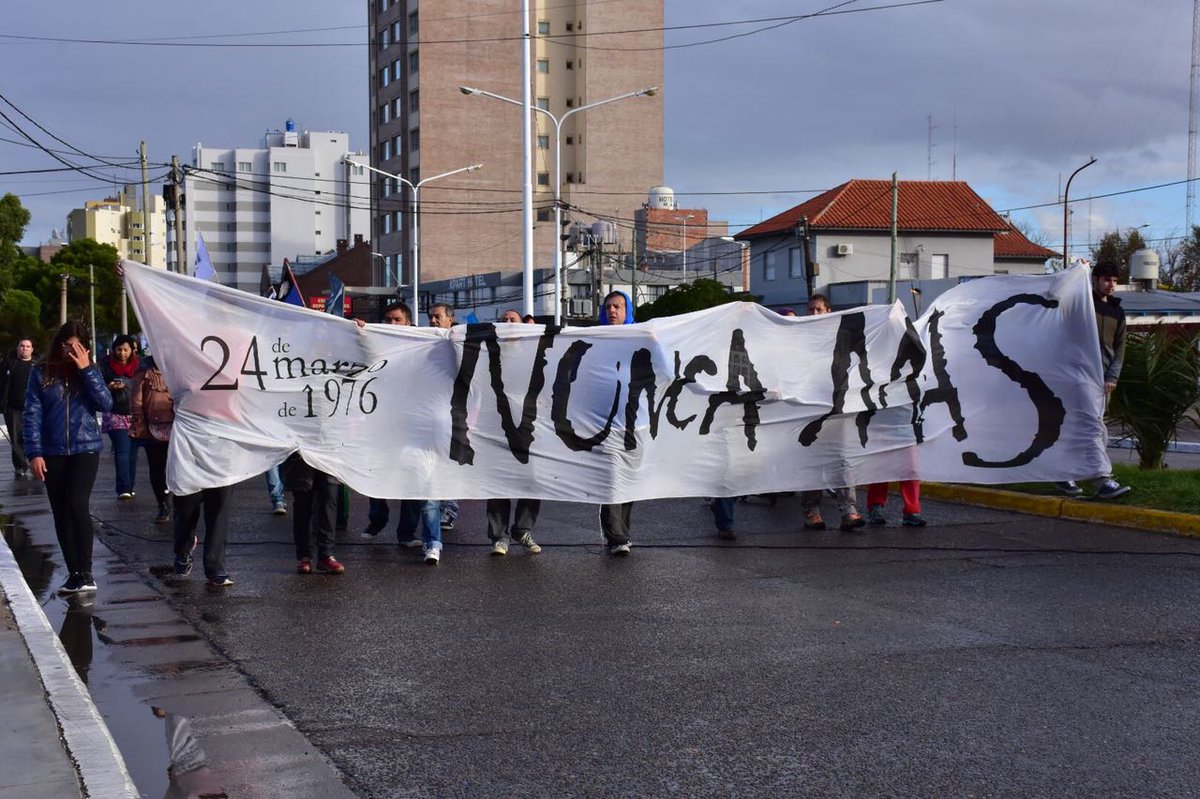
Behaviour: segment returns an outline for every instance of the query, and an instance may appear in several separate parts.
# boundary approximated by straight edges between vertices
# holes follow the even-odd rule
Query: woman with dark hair
[[[23,416],[25,450],[34,477],[45,482],[58,539],[69,575],[59,592],[66,594],[97,590],[91,573],[93,536],[89,500],[97,473],[102,441],[95,417],[97,413],[112,411],[112,397],[85,344],[90,337],[83,323],[71,321],[63,325],[55,336],[44,362],[31,370]]]
[[[115,466],[115,490],[119,501],[133,500],[136,468],[136,443],[131,439],[129,430],[132,419],[132,402],[135,376],[138,370],[139,364],[134,338],[124,334],[117,337],[113,342],[108,359],[102,364],[102,374],[112,396],[112,410],[103,414],[101,430],[107,434],[112,444]]]

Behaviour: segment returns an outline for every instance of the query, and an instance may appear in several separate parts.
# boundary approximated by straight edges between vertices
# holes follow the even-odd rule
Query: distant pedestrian
[[[1122,368],[1125,350],[1126,321],[1120,298],[1114,295],[1119,279],[1119,270],[1115,262],[1104,260],[1097,262],[1092,271],[1092,294],[1098,332],[1103,374],[1104,406],[1106,412],[1109,397],[1116,388]],[[1110,474],[1095,477],[1092,481],[1095,492],[1095,498],[1104,500],[1118,498],[1131,490],[1129,486],[1123,486]],[[1055,484],[1062,494],[1073,497],[1081,495],[1083,491],[1075,481],[1065,481]],[[1107,429],[1102,430],[1102,444],[1107,447]]]
[[[174,415],[174,402],[161,371],[151,360],[145,369],[140,372],[133,393],[130,434],[146,452],[150,483],[158,505],[157,515],[153,521],[157,524],[168,524],[171,520],[171,502],[166,480],[166,467],[169,441]]]
[[[21,337],[15,348],[0,367],[0,400],[3,404],[7,432],[11,447],[11,457],[15,479],[24,479],[29,477],[29,465],[23,449],[22,417],[25,404],[28,383],[33,364],[34,347],[32,339],[28,337]]]
[[[33,476],[45,482],[56,533],[69,575],[59,590],[63,595],[96,590],[92,569],[93,529],[90,511],[90,497],[98,470],[102,441],[95,415],[112,410],[112,398],[99,371],[92,362],[86,344],[90,337],[84,324],[72,321],[63,325],[56,334],[44,363],[31,369],[22,421],[25,450]]]
[[[131,423],[132,401],[135,377],[139,367],[139,359],[136,353],[134,339],[127,335],[120,335],[113,342],[109,356],[102,364],[102,371],[113,399],[111,411],[103,414],[102,429],[108,436],[112,445],[115,469],[115,490],[118,501],[128,501],[134,499],[137,448],[129,433]]]
[[[599,516],[602,533],[610,555],[624,557],[630,554],[632,545],[629,535],[633,502],[602,504],[599,509]],[[629,325],[634,323],[634,311],[632,303],[628,295],[620,291],[611,291],[604,299],[599,320],[600,325]]]
[[[298,574],[307,575],[315,571],[326,574],[342,574],[346,569],[334,556],[335,524],[340,483],[336,478],[309,465],[298,453],[293,453],[281,466],[280,473],[285,485],[293,493],[293,534],[296,551]],[[312,556],[313,537],[315,538],[317,555],[315,565]]]

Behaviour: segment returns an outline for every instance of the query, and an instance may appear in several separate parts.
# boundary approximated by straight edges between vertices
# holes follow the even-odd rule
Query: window
[[[384,12],[388,9],[389,5],[389,0],[379,0],[379,11],[380,13]]]
[[[315,230],[315,235],[321,235],[322,233],[323,232],[319,230]]]
[[[547,111],[549,110],[549,97],[537,97],[536,104],[537,108]]]
[[[419,56],[417,50],[413,50],[408,56],[409,62],[409,69],[410,73],[416,73],[419,68]]]
[[[566,70],[573,70],[575,66],[575,62],[572,60],[567,60],[565,66]]]
[[[379,83],[381,88],[388,86],[390,81],[390,70],[386,67],[379,72]]]
[[[418,12],[414,11],[408,15],[408,27],[410,36],[417,36],[419,28],[418,19]]]
[[[236,244],[232,243],[230,243],[226,245],[226,250],[229,252],[236,252]]]
[[[547,20],[539,20],[537,23],[537,33],[542,36],[550,34],[550,22]]]
[[[805,276],[805,267],[803,255],[803,249],[800,247],[791,247],[788,252],[788,274],[790,278],[801,278]]]
[[[575,137],[570,135],[565,137],[565,143],[568,145],[573,145],[575,142]]]
[[[772,281],[776,279],[776,270],[780,253],[772,251],[763,254],[763,278],[767,281]]]
[[[392,156],[392,152],[391,139],[383,141],[382,145],[381,160],[384,161],[390,160]]]
[[[210,170],[214,172],[225,172],[225,166],[224,162],[217,161],[210,163]]]
[[[574,27],[573,23],[569,22],[568,21],[565,25],[565,29],[567,33],[573,32],[574,28]]]
[[[380,50],[386,50],[391,44],[391,40],[390,29],[386,28],[379,33],[379,44]]]
[[[414,129],[409,132],[409,151],[415,151],[420,149],[420,142],[419,129]]]
[[[542,186],[550,186],[550,178],[548,172],[537,172],[537,185]]]
[[[536,211],[536,219],[540,222],[547,222],[551,220],[552,216],[551,208],[538,208]]]
[[[548,74],[550,70],[549,69],[549,59],[538,59],[536,62],[536,72],[543,74]]]
[[[409,93],[408,102],[408,109],[410,113],[416,113],[419,109],[419,90],[414,90]]]
[[[652,301],[661,297],[666,293],[667,287],[664,285],[650,285],[646,287],[648,296]]]
[[[402,74],[402,61],[398,59],[392,62],[392,80],[397,81],[401,80]]]
[[[948,278],[949,254],[933,254],[931,257],[931,279]]]
[[[379,110],[379,114],[380,124],[387,124],[391,119],[391,103],[384,103]]]
[[[286,162],[280,161],[274,161],[273,164],[273,172],[280,173],[287,173],[287,166]]]
[[[314,211],[315,216],[316,215],[321,215],[321,210],[318,209]]]
[[[575,102],[573,98],[567,98],[566,101],[566,107],[568,108],[572,108],[575,106]]]
[[[401,21],[396,21],[392,23],[391,30],[391,38],[394,43],[398,43],[401,41],[403,29]]]
[[[240,173],[250,173],[252,170],[252,162],[240,161],[237,164],[237,171]]]
[[[403,109],[401,98],[397,97],[392,102],[392,118],[398,119],[401,117]]]
[[[388,234],[392,232],[392,214],[385,214],[382,219],[383,225],[383,233]]]
[[[575,184],[575,175],[571,172],[567,172],[565,178],[566,184]]]
[[[410,170],[409,180],[414,186],[420,182],[420,172],[419,167],[415,167]]]
[[[537,147],[544,150],[549,149],[549,135],[537,135]]]

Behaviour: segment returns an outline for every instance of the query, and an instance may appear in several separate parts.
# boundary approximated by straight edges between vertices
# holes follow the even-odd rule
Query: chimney
[[[336,250],[339,255],[346,252],[348,244],[346,239],[340,238],[336,240]]]
[[[354,243],[355,247],[359,246],[359,245],[363,244],[363,234],[359,233],[354,235]]]

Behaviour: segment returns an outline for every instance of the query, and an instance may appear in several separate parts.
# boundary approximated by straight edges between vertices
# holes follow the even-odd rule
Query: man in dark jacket
[[[1119,270],[1116,264],[1110,261],[1099,261],[1092,269],[1093,293],[1102,362],[1105,397],[1105,406],[1117,384],[1123,363],[1125,348],[1126,319],[1120,299],[1114,295],[1119,276]],[[1093,480],[1097,499],[1112,499],[1130,492],[1130,487],[1121,485],[1110,475],[1104,475]],[[1084,491],[1073,481],[1064,481],[1056,484],[1060,492],[1069,496],[1080,496]]]
[[[29,466],[23,449],[22,419],[29,376],[33,363],[33,343],[31,338],[21,338],[11,356],[5,359],[0,377],[0,400],[2,400],[6,426],[11,446],[11,452],[14,477],[21,479],[29,478]]]

